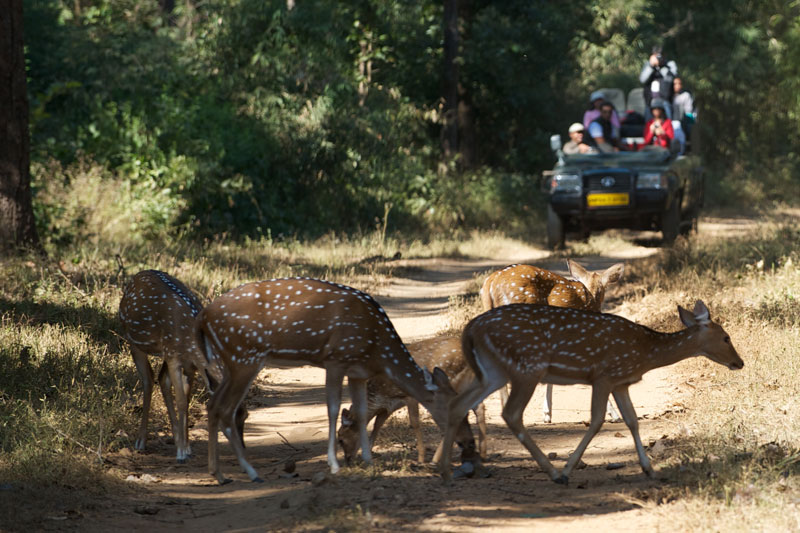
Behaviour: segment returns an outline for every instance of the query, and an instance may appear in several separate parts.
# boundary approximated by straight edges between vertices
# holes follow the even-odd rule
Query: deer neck
[[[699,329],[696,325],[677,332],[671,333],[658,333],[650,349],[650,353],[647,359],[648,363],[648,370],[670,365],[695,356],[700,354],[695,340],[695,336]]]

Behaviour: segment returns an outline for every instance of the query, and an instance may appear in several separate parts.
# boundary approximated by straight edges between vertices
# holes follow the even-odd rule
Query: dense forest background
[[[494,227],[523,234],[542,219],[537,176],[555,162],[547,139],[581,117],[591,91],[599,87],[632,88],[653,44],[661,44],[695,98],[699,111],[697,144],[707,170],[710,200],[718,204],[762,206],[797,195],[800,146],[800,2],[725,0],[710,3],[693,0],[601,0],[567,3],[531,0],[436,2],[425,0],[279,0],[26,0],[24,6],[31,121],[34,202],[40,235],[51,242],[67,242],[85,235],[87,210],[106,201],[96,191],[111,190],[118,200],[110,209],[131,218],[123,231],[143,239],[181,234],[203,237],[224,234],[235,238],[312,237],[331,232],[358,232],[376,228],[422,232],[461,227]],[[458,157],[443,158],[445,59],[445,4],[458,5]]]

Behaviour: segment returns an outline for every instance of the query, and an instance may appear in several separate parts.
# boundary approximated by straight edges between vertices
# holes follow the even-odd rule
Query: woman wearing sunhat
[[[671,142],[675,135],[671,122],[667,117],[665,105],[664,101],[658,98],[654,98],[651,102],[650,108],[653,118],[646,123],[644,140],[646,145],[660,146],[669,150]]]

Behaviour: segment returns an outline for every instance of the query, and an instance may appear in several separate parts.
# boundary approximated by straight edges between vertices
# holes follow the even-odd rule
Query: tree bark
[[[0,0],[0,249],[6,252],[39,247],[33,212],[30,183],[30,154],[29,119],[23,41],[23,0]]]
[[[442,152],[445,166],[458,154],[458,84],[459,70],[457,62],[459,44],[458,21],[458,0],[445,0],[443,21],[444,31],[443,99],[442,132]]]

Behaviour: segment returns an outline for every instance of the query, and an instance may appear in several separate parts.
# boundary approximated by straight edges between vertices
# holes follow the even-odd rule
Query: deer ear
[[[698,299],[694,307],[694,317],[699,325],[707,325],[710,321],[710,314],[708,309],[704,303]]]
[[[450,383],[449,379],[445,372],[441,368],[435,367],[433,373],[433,381],[436,386],[440,390],[449,394],[456,394]]]
[[[624,272],[624,263],[618,263],[608,268],[602,275],[603,283],[605,285],[617,282],[621,279]]]
[[[686,326],[690,327],[696,324],[697,322],[695,315],[691,312],[685,309],[678,305],[678,310],[681,322]]]
[[[353,425],[354,421],[351,417],[351,415],[350,411],[346,408],[345,407],[342,411],[341,416],[341,423],[342,427],[348,427]]]
[[[589,273],[586,269],[579,264],[575,262],[570,259],[567,259],[567,265],[571,276],[575,279],[579,281],[583,282],[588,279]]]

